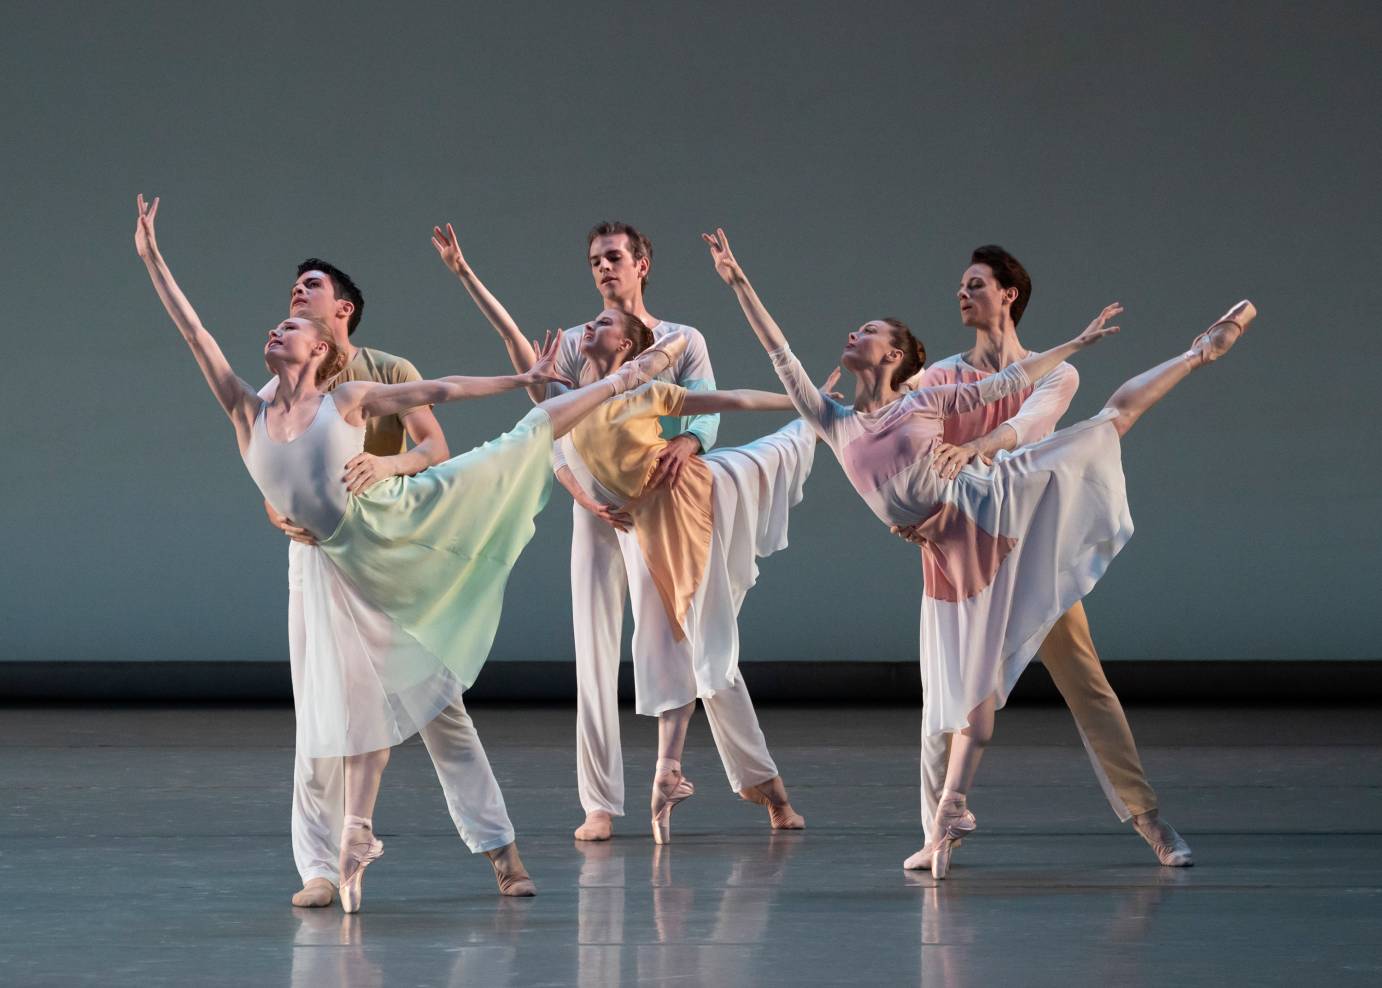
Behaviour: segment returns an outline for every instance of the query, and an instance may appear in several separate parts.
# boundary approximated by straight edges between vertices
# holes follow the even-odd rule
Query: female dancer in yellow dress
[[[657,843],[670,841],[670,809],[695,791],[680,769],[686,733],[698,697],[704,706],[730,785],[742,798],[766,806],[773,829],[801,829],[805,820],[794,810],[768,749],[739,667],[738,610],[758,574],[755,559],[786,547],[789,508],[800,501],[813,460],[815,438],[800,419],[746,446],[692,457],[675,486],[651,488],[649,483],[664,445],[658,418],[739,410],[793,410],[786,395],[750,390],[692,391],[655,378],[674,364],[687,340],[675,331],[654,344],[651,330],[627,312],[607,308],[586,326],[581,343],[582,378],[611,374],[637,359],[644,384],[604,403],[571,431],[558,478],[578,500],[617,525],[635,618],[633,653],[637,712],[659,720],[659,747],[651,798],[652,830]],[[530,368],[537,354],[509,315],[464,261],[453,228],[434,228],[434,245],[500,335],[518,371]],[[535,402],[562,385],[530,387]],[[583,470],[585,486],[574,475],[570,463]]]

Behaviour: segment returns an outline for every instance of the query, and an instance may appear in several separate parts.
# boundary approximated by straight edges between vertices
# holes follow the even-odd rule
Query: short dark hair
[[[900,389],[905,382],[921,370],[925,363],[926,352],[924,345],[916,338],[907,325],[898,319],[889,317],[878,320],[889,326],[891,333],[891,341],[894,347],[902,351],[904,356],[892,375],[891,384],[894,389]]]
[[[592,227],[587,236],[587,249],[599,237],[623,235],[628,238],[632,255],[634,260],[646,258],[651,265],[653,249],[650,239],[630,224],[615,220],[605,220]],[[648,278],[644,276],[641,280],[641,289],[646,292]]]
[[[350,301],[355,308],[348,321],[348,336],[353,334],[363,316],[364,302],[362,293],[351,277],[332,264],[319,258],[312,257],[304,260],[297,266],[297,276],[313,270],[322,272],[331,282],[335,298]]]
[[[1032,288],[1030,276],[1024,267],[1014,256],[1001,246],[993,244],[976,247],[971,255],[971,264],[985,264],[991,269],[1000,286],[1004,288],[1017,288],[1018,295],[1011,305],[1010,312],[1014,325],[1019,323],[1031,296]]]

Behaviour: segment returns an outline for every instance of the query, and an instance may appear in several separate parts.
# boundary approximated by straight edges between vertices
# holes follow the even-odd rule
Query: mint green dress
[[[546,411],[536,407],[502,436],[411,477],[392,477],[341,503],[340,479],[345,459],[359,451],[364,429],[343,422],[328,394],[310,428],[290,444],[272,442],[258,420],[244,459],[269,504],[280,510],[294,505],[301,517],[317,516],[316,532],[335,526],[315,547],[294,544],[290,570],[290,650],[300,750],[310,758],[352,755],[389,747],[409,738],[476,681],[497,632],[508,575],[535,531],[534,519],[547,502],[551,484],[552,429]]]

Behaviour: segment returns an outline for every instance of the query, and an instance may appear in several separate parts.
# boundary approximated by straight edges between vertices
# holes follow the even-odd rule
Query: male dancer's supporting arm
[[[137,198],[138,217],[135,235],[135,246],[139,257],[143,260],[156,292],[193,354],[213,394],[232,422],[242,451],[248,446],[254,420],[261,402],[254,390],[234,373],[216,341],[205,327],[174,279],[156,243],[155,219],[159,204],[158,196],[150,206],[141,194]]]
[[[465,259],[452,224],[448,223],[444,229],[434,226],[432,242],[444,264],[453,272],[499,336],[516,371],[522,373],[530,369],[535,359],[531,344],[503,305],[486,287]],[[595,500],[581,485],[565,462],[557,462],[554,468],[554,476],[579,505],[619,531],[628,531],[632,525],[632,518],[624,512]],[[529,396],[536,404],[547,396],[547,387],[537,386],[528,389]]]
[[[1078,387],[1078,373],[1072,365],[1049,373],[1034,382],[1034,388],[1015,415],[986,434],[958,444],[941,443],[933,457],[932,467],[943,479],[952,479],[966,465],[977,457],[987,461],[1000,451],[1010,451],[1051,432],[1068,407]],[[922,377],[920,387],[930,386],[934,383],[928,370]]]

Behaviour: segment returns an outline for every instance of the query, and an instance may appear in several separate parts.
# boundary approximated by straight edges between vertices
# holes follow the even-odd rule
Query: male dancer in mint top
[[[1098,778],[1117,816],[1132,825],[1154,850],[1162,866],[1183,867],[1193,863],[1190,847],[1168,823],[1159,819],[1157,797],[1145,775],[1126,716],[1102,669],[1082,603],[1078,602],[1052,627],[1038,654],[1071,711]],[[973,349],[936,361],[908,382],[913,388],[975,383],[1030,355],[1015,332],[1031,294],[1031,278],[1016,258],[998,245],[976,247],[957,292],[962,323],[976,332]],[[1070,363],[1062,363],[1027,389],[987,406],[947,418],[933,465],[947,479],[975,458],[1026,446],[1052,433],[1078,388],[1078,373]],[[949,734],[923,736],[922,772],[923,818],[928,827],[934,819],[947,768]]]
[[[552,461],[557,479],[575,498],[570,570],[578,696],[577,717],[577,771],[579,796],[586,818],[573,834],[577,840],[608,840],[612,834],[612,817],[624,815],[624,790],[617,689],[622,623],[629,582],[616,532],[632,528],[629,516],[597,501],[586,492],[592,478],[567,441],[557,443]],[[693,327],[660,319],[649,312],[644,299],[652,258],[652,243],[631,224],[610,220],[596,225],[587,235],[587,262],[603,307],[629,313],[651,329],[655,342],[678,330],[688,343],[674,365],[657,377],[693,391],[715,390],[715,381],[703,335]],[[710,449],[716,440],[719,417],[715,413],[663,418],[662,433],[667,440],[648,488],[677,485],[686,460]],[[560,374],[580,383],[584,362],[580,349],[585,322],[563,331],[557,367]],[[443,234],[438,231],[443,259],[459,276],[460,247],[452,242],[450,255]],[[714,730],[718,713],[706,710]]]

